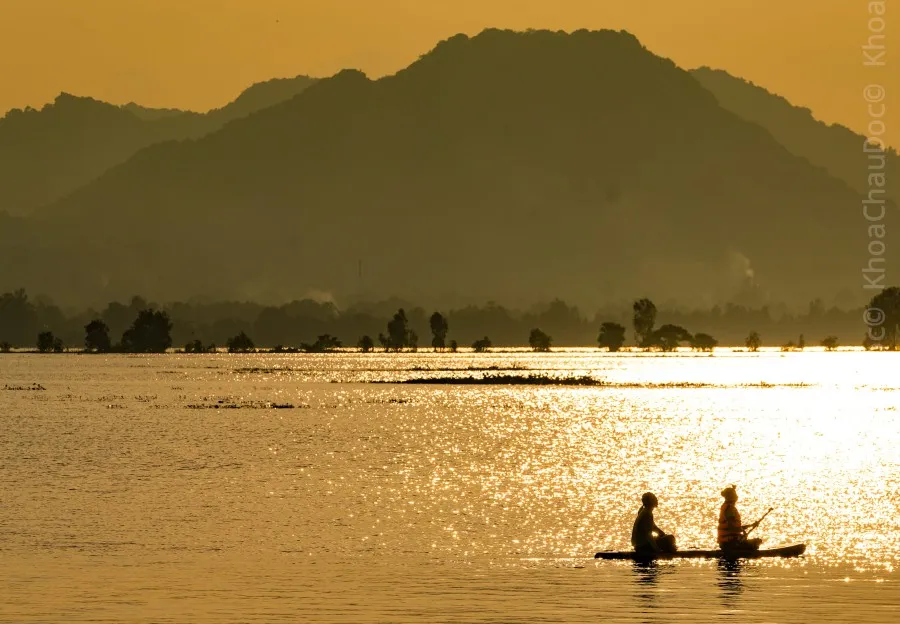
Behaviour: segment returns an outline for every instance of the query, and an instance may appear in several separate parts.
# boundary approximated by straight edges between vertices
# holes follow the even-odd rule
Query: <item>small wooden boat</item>
[[[668,553],[658,553],[653,555],[639,554],[633,551],[613,551],[597,552],[594,557],[598,559],[643,561],[656,560],[685,559],[708,559],[712,558],[733,560],[738,559],[753,559],[773,557],[779,557],[784,558],[801,556],[806,550],[806,544],[795,544],[769,549],[725,551],[721,550],[685,550]]]

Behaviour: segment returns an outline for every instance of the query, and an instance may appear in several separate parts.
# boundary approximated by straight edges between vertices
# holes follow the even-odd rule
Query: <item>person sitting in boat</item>
[[[722,490],[721,495],[725,500],[720,509],[717,537],[717,541],[722,549],[753,550],[759,549],[762,539],[748,539],[747,530],[756,527],[758,523],[742,526],[740,514],[736,507],[738,497],[735,486],[733,485]]]
[[[675,552],[674,537],[667,534],[654,523],[653,511],[658,505],[658,498],[651,492],[647,492],[642,495],[642,505],[633,526],[631,541],[636,553],[652,555],[663,552]]]

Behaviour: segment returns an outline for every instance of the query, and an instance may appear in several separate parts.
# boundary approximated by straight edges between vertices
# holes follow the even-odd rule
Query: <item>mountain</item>
[[[296,97],[229,124],[199,139],[151,145],[80,190],[24,219],[12,219],[0,233],[0,288],[22,286],[68,301],[95,302],[140,293],[158,300],[186,299],[194,295],[283,301],[316,292],[343,298],[360,295],[401,296],[423,302],[502,301],[511,304],[559,297],[586,306],[640,296],[698,306],[737,298],[749,302],[783,301],[797,304],[843,292],[845,297],[863,299],[860,271],[867,259],[868,239],[857,192],[821,168],[789,152],[768,131],[726,109],[691,74],[646,50],[632,34],[612,31],[528,32],[488,30],[475,37],[453,36],[398,74],[374,80],[350,69],[316,83]]]
[[[203,114],[170,109],[149,109],[133,103],[120,107],[89,98],[64,93],[42,109],[11,110],[0,121],[0,210],[19,215],[59,199],[94,179],[111,167],[124,162],[142,148],[163,141],[195,138],[216,130],[229,121],[245,116],[294,96],[312,83],[313,79],[301,76],[296,78],[274,80],[251,86],[229,105]]]
[[[829,125],[814,118],[810,110],[792,105],[788,100],[752,83],[733,76],[724,71],[703,67],[692,71],[692,75],[715,96],[721,105],[744,119],[755,123],[766,129],[793,154],[807,159],[810,163],[824,168],[833,176],[845,182],[860,193],[868,193],[867,173],[870,161],[862,149],[866,138],[839,124]],[[887,179],[892,180],[900,179],[900,158],[895,150],[889,149],[887,153]],[[888,194],[896,203],[897,191],[891,186],[887,186]]]

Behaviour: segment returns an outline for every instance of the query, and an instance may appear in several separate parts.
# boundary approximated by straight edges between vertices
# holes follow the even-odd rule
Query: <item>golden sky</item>
[[[204,110],[223,105],[249,84],[270,78],[303,74],[326,77],[347,66],[360,69],[373,77],[396,72],[443,39],[459,32],[474,34],[485,28],[626,29],[638,36],[648,48],[686,68],[708,65],[742,76],[809,108],[822,120],[843,123],[861,131],[869,123],[862,91],[868,83],[883,83],[890,93],[900,93],[900,59],[889,55],[887,69],[865,68],[860,47],[868,38],[869,0],[151,0],[0,0],[0,111],[28,105],[39,107],[63,91],[114,102]],[[888,48],[900,47],[900,13],[886,15]],[[895,145],[900,134],[894,127],[890,134]]]

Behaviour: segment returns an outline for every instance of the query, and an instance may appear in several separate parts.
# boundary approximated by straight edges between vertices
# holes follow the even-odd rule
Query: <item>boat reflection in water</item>
[[[728,611],[732,611],[736,609],[737,603],[744,590],[744,583],[742,579],[744,563],[740,560],[731,560],[721,559],[717,561],[717,580],[723,607]]]

